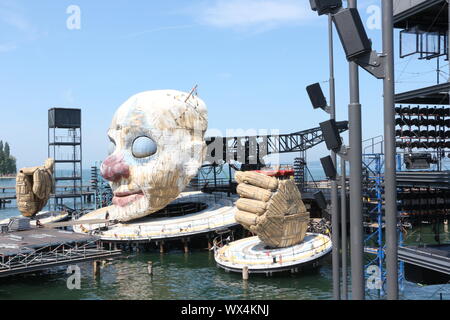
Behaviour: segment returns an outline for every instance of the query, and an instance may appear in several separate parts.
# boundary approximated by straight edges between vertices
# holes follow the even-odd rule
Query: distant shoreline
[[[5,179],[5,180],[8,179],[15,179],[16,175],[13,175],[9,176],[0,176],[0,180]]]

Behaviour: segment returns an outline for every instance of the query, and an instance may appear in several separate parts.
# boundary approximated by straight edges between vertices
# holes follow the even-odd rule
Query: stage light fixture
[[[342,7],[342,0],[310,0],[311,9],[314,11],[318,11],[317,12],[319,16],[325,14],[333,13],[334,12],[338,9]]]

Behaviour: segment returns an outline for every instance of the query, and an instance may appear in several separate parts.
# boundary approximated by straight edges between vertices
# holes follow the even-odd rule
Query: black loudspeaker
[[[314,198],[316,201],[319,207],[324,210],[327,209],[327,203],[323,193],[320,191],[313,194]]]
[[[342,7],[342,0],[310,0],[311,9],[318,12],[318,15],[327,14],[338,8]]]
[[[307,87],[306,88],[308,94],[314,109],[321,108],[323,109],[327,107],[327,102],[320,85],[318,82]]]
[[[320,125],[322,132],[326,145],[329,150],[339,151],[342,145],[342,141],[335,120],[332,119],[327,121],[320,123]]]
[[[320,160],[324,171],[326,176],[331,180],[335,180],[337,175],[337,172],[332,160],[331,156],[326,156],[328,157],[321,158]]]
[[[49,128],[81,128],[81,109],[57,108],[53,108],[48,110],[48,120]]]
[[[358,57],[371,52],[372,48],[371,42],[368,37],[359,13],[357,9],[353,8],[347,8],[349,9],[344,9],[333,15],[333,20],[348,60],[350,61],[354,60]]]

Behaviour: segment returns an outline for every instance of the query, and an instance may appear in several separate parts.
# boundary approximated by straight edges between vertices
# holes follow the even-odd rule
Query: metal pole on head
[[[336,300],[340,300],[340,240],[339,232],[340,234],[338,199],[338,185],[336,180],[331,180],[331,209],[332,231],[332,241],[333,245],[332,254],[333,292],[333,298]],[[336,119],[335,85],[334,72],[334,61],[333,38],[333,28],[332,15],[328,13],[329,52],[329,56],[330,78],[329,82],[330,96],[330,119]],[[331,155],[335,168],[337,164],[337,154],[332,150]]]
[[[353,300],[365,300],[364,265],[363,257],[364,253],[362,207],[362,136],[361,113],[361,107],[359,95],[359,74],[358,65],[354,62],[349,62],[350,95],[349,114],[349,132],[350,150],[349,154],[350,172],[350,233],[351,263],[352,297]],[[348,4],[349,8],[357,8],[357,0],[348,0]]]
[[[394,99],[395,86],[394,81],[394,65],[393,50],[394,46],[393,41],[393,0],[382,0],[382,23],[383,51],[386,61],[385,76],[383,81],[384,87],[384,124],[385,146],[385,210],[386,232],[386,243],[387,299],[394,300],[398,299],[398,247],[397,234],[396,175],[396,160],[395,114]]]

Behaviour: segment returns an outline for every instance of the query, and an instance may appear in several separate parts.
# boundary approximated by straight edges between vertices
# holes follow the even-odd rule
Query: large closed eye
[[[157,150],[157,146],[155,142],[150,138],[145,136],[142,136],[135,139],[132,146],[132,153],[134,157],[139,158],[144,158],[149,157],[155,154]]]

